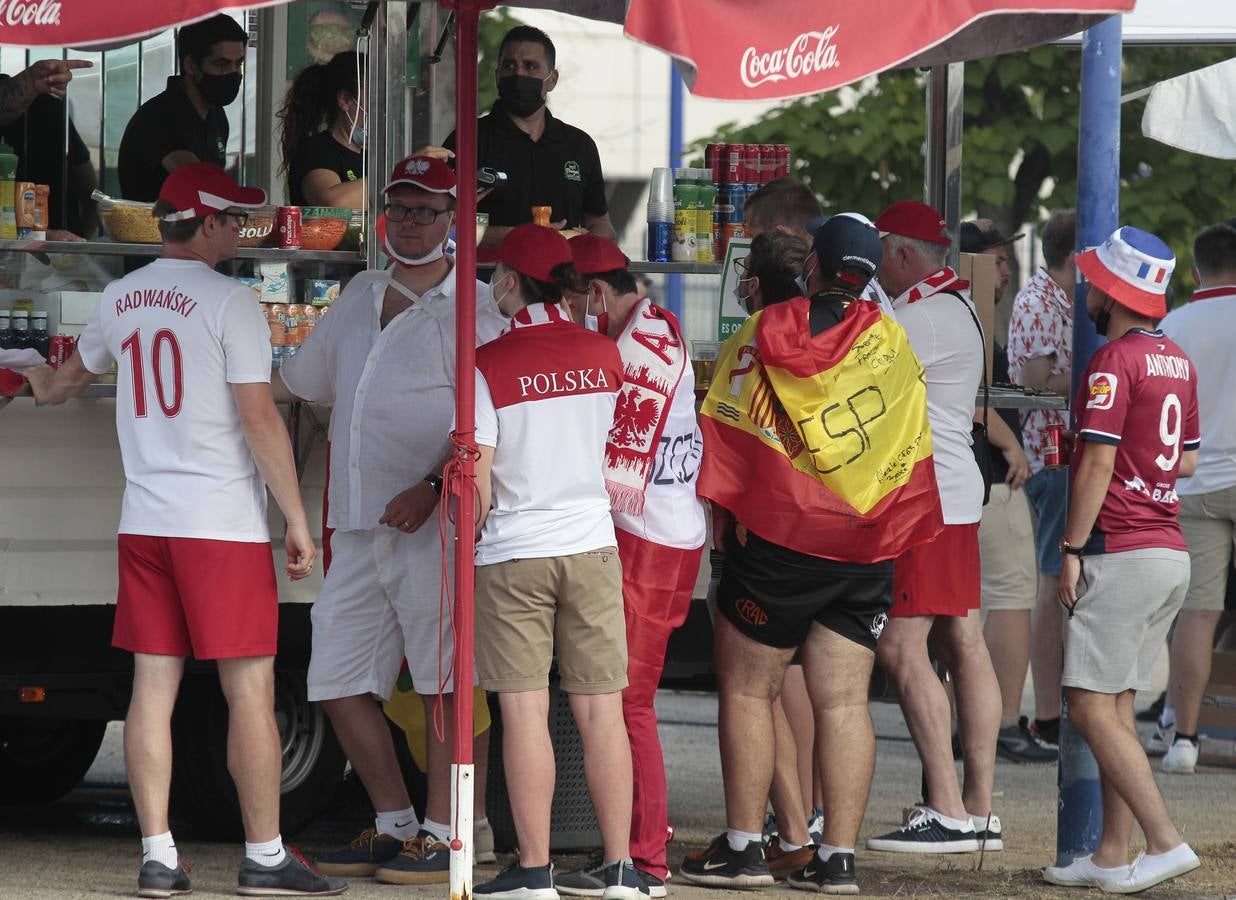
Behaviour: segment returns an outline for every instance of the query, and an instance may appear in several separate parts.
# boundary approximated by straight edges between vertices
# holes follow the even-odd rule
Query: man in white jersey
[[[1198,758],[1198,720],[1203,694],[1209,678],[1215,630],[1223,612],[1236,532],[1236,408],[1231,401],[1230,387],[1236,380],[1236,278],[1236,230],[1228,223],[1202,229],[1194,241],[1195,279],[1199,286],[1188,304],[1172,310],[1162,321],[1160,328],[1181,347],[1198,368],[1198,400],[1203,440],[1195,473],[1177,482],[1180,499],[1179,524],[1188,547],[1191,569],[1189,588],[1171,638],[1169,693],[1157,733],[1167,746],[1162,765],[1165,772],[1193,774]]]
[[[456,269],[443,250],[454,218],[456,176],[443,160],[414,155],[397,163],[385,190],[384,223],[378,228],[392,267],[364,272],[352,279],[305,345],[273,378],[277,399],[300,398],[332,406],[328,526],[333,528],[331,566],[312,613],[313,645],[308,681],[309,700],[322,704],[375,809],[377,818],[348,847],[316,856],[317,868],[330,875],[375,876],[379,882],[409,884],[446,883],[449,879],[451,745],[428,728],[428,780],[424,822],[418,822],[396,756],[388,723],[376,698],[389,699],[405,658],[428,723],[440,701],[450,721],[453,632],[440,604],[443,546],[438,509],[455,399]],[[490,300],[488,287],[478,282],[476,296],[477,343],[497,337],[505,323]]]
[[[162,257],[108,286],[80,337],[75,355],[56,371],[41,366],[26,373],[39,404],[62,404],[118,362],[116,413],[126,484],[118,533],[119,588],[112,644],[135,653],[133,691],[124,731],[126,766],[143,840],[139,896],[165,897],[191,890],[167,823],[171,770],[170,720],[187,656],[215,660],[229,709],[228,763],[239,797],[247,844],[237,889],[246,895],[334,895],[346,890],[345,882],[327,878],[284,849],[279,831],[279,799],[282,759],[273,706],[278,600],[266,516],[267,485],[287,520],[287,575],[294,580],[310,575],[317,555],[301,499],[289,437],[271,396],[269,328],[249,289],[212,269],[234,255],[246,208],[264,204],[264,191],[238,186],[221,168],[205,162],[180,167],[165,181],[154,209],[163,239]]]
[[[572,308],[588,327],[615,340],[624,366],[624,383],[606,457],[607,471],[628,485],[612,511],[622,569],[628,657],[628,686],[623,692],[623,712],[632,751],[633,775],[631,857],[657,896],[664,892],[668,814],[665,770],[654,705],[670,634],[686,620],[699,570],[707,528],[703,504],[696,492],[703,445],[695,410],[695,379],[677,319],[642,295],[627,268],[629,261],[614,242],[594,235],[580,235],[569,241],[577,271],[587,283],[587,293],[570,295]],[[555,881],[560,894],[598,896],[605,885],[592,870],[564,875]]]

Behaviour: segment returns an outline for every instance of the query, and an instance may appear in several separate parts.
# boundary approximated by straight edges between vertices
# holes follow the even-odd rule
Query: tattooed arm
[[[59,98],[64,98],[73,70],[93,66],[91,62],[77,59],[59,60],[40,60],[17,75],[0,81],[0,125],[8,124],[21,116],[39,94],[47,93]]]

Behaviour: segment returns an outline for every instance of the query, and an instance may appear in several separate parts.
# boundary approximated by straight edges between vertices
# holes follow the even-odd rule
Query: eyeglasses
[[[445,209],[440,210],[427,207],[409,207],[395,203],[389,203],[384,206],[384,211],[389,221],[399,223],[408,218],[416,225],[428,225],[434,223],[438,217],[450,211]]]
[[[243,229],[248,222],[249,216],[248,212],[238,211],[225,211],[218,213],[218,217],[225,217],[235,221],[237,229]]]
[[[747,257],[742,257],[734,260],[735,269],[740,278],[745,279],[751,277],[750,272],[751,272]]]

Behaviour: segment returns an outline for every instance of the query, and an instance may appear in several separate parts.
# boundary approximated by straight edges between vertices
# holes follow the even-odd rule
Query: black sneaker
[[[742,852],[731,850],[726,833],[722,833],[704,850],[688,854],[680,867],[680,873],[684,880],[694,884],[734,889],[757,888],[774,885],[774,880],[768,868],[762,843],[752,840]]]
[[[1057,762],[1059,750],[1050,748],[1029,732],[1026,717],[1022,717],[1019,724],[1000,729],[997,739],[997,756],[1016,763],[1044,763]]]
[[[619,861],[606,866],[601,874],[606,884],[602,896],[606,900],[641,900],[650,896],[650,891],[638,869],[631,862]]]
[[[165,898],[192,893],[191,884],[187,873],[192,870],[187,861],[181,858],[175,870],[155,860],[145,861],[139,871],[137,896],[148,898]]]
[[[493,898],[497,900],[559,900],[559,895],[554,886],[552,865],[532,868],[525,868],[515,861],[502,870],[498,876],[491,881],[475,886],[473,890],[474,896]]]
[[[293,848],[285,846],[286,858],[279,866],[267,867],[247,858],[240,865],[237,893],[244,896],[332,896],[344,893],[347,889],[347,883],[339,878],[328,877],[318,872]]]
[[[658,877],[640,868],[639,872],[649,890],[649,896],[655,900],[667,897],[667,893],[666,880]]]
[[[337,876],[360,877],[372,876],[382,864],[398,855],[403,847],[403,841],[384,833],[379,833],[371,826],[360,833],[347,848],[322,854],[315,859],[315,866],[322,874]]]
[[[1135,714],[1135,720],[1139,722],[1157,723],[1159,720],[1166,701],[1166,692],[1162,692],[1158,697],[1149,707]]]
[[[853,854],[834,852],[825,863],[817,856],[800,871],[790,875],[788,879],[790,886],[797,889],[829,894],[858,894],[859,890],[856,880]]]
[[[450,859],[450,850],[448,845],[429,832],[421,829],[416,836],[404,842],[400,852],[377,868],[374,875],[379,883],[411,885],[449,883]]]
[[[906,825],[893,832],[866,840],[866,847],[871,850],[893,852],[924,853],[950,853],[975,852],[979,850],[979,845],[973,825],[968,820],[962,829],[950,828],[940,821],[938,812],[924,807],[919,807],[912,812]]]
[[[1027,729],[1029,734],[1043,745],[1049,748],[1058,750],[1059,742],[1060,719],[1056,718],[1040,724],[1041,720],[1027,721]]]

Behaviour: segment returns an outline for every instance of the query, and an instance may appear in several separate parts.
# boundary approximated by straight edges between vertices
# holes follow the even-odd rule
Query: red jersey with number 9
[[[1186,354],[1162,333],[1135,329],[1102,347],[1093,355],[1074,404],[1079,441],[1072,465],[1073,478],[1090,442],[1117,445],[1113,475],[1095,525],[1096,540],[1090,546],[1108,553],[1145,548],[1187,549],[1177,522],[1178,500],[1176,482],[1182,453],[1200,448],[1196,371]]]
[[[269,328],[251,289],[197,261],[161,258],[108,285],[76,346],[82,362],[93,373],[104,373],[117,362],[116,422],[126,478],[119,533],[248,542],[268,542],[265,487],[249,450],[231,388],[232,384],[270,382],[271,362]]]

